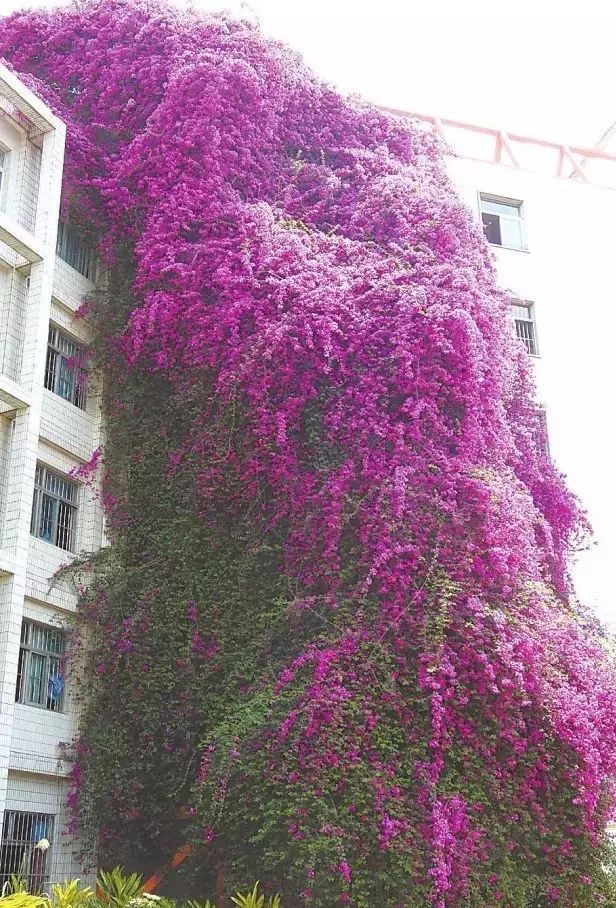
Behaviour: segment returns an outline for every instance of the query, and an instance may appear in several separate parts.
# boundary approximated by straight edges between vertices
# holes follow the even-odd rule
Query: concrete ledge
[[[6,410],[16,410],[25,409],[29,407],[31,403],[31,393],[27,390],[4,374],[0,374],[0,403],[5,404],[4,413],[6,416]]]
[[[14,220],[5,213],[0,212],[0,240],[7,244],[9,247],[31,264],[41,261],[44,256],[44,252],[43,248],[37,239]]]

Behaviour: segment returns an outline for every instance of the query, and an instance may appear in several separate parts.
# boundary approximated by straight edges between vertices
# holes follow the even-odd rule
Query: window
[[[84,350],[59,329],[51,324],[49,328],[47,354],[44,381],[44,387],[84,410],[85,407],[85,373],[82,366],[84,355]]]
[[[490,244],[521,250],[525,248],[523,224],[523,202],[510,200],[480,193],[480,210],[484,233]]]
[[[63,222],[59,222],[58,227],[56,255],[80,273],[90,280],[95,281],[96,261],[93,249],[85,242],[74,227]]]
[[[7,173],[8,157],[8,153],[4,149],[0,148],[0,199],[4,199],[4,193],[6,186]]]
[[[537,423],[537,437],[539,448],[544,452],[548,459],[551,459],[551,454],[549,440],[547,416],[546,410],[541,407],[536,409]]]
[[[539,355],[534,309],[534,304],[526,302],[516,301],[512,305],[516,334],[519,340],[523,342],[529,354],[535,356]]]
[[[0,847],[0,886],[9,881],[12,873],[24,878],[30,892],[38,895],[49,881],[48,870],[50,863],[49,855],[52,848],[36,848],[37,843],[44,839],[51,844],[53,840],[54,816],[49,814],[6,810],[4,814]]]
[[[40,706],[50,711],[62,712],[64,703],[64,669],[65,633],[57,628],[43,626],[24,619],[22,626],[15,701],[27,705]]]
[[[76,484],[38,464],[36,470],[31,529],[33,535],[68,551],[73,551],[75,539],[77,488]]]

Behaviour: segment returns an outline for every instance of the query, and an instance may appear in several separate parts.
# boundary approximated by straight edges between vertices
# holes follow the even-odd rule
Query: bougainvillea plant
[[[283,893],[285,906],[567,906],[601,904],[598,847],[611,804],[616,752],[616,684],[599,627],[575,602],[567,574],[569,558],[585,529],[584,517],[547,454],[525,353],[511,333],[507,297],[498,289],[485,240],[446,178],[439,142],[413,125],[346,99],[319,82],[287,48],[267,40],[250,24],[178,11],[158,0],[84,0],[61,10],[18,13],[0,21],[0,53],[69,124],[63,213],[97,241],[107,275],[88,310],[105,387],[104,499],[111,545],[84,563],[79,623],[88,632],[84,713],[70,797],[75,824],[108,861],[154,863],[189,835],[194,841],[193,863],[206,882],[260,879]]]

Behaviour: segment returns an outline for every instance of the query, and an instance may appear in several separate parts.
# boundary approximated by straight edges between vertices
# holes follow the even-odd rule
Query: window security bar
[[[44,385],[46,389],[69,401],[81,409],[85,409],[86,393],[85,371],[82,366],[84,355],[83,349],[68,337],[57,327],[49,325],[48,343],[44,381]]]
[[[534,307],[532,303],[523,303],[517,302],[512,305],[516,334],[519,340],[523,342],[529,354],[535,356],[539,355],[535,320],[534,313]]]
[[[21,876],[31,893],[36,894],[40,893],[49,881],[50,856],[53,846],[54,816],[50,814],[8,810],[4,812],[0,848],[0,887],[10,880],[11,875]]]
[[[31,528],[31,534],[68,551],[74,551],[77,507],[77,488],[76,484],[51,471],[39,464],[36,469]]]

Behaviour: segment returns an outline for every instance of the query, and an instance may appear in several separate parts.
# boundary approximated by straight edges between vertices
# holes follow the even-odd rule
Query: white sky
[[[357,93],[381,104],[457,118],[575,144],[593,144],[616,118],[616,70],[614,66],[616,3],[608,0],[490,0],[369,0],[175,0],[202,9],[226,9],[259,19],[264,31],[293,45],[322,77],[346,92]],[[66,0],[0,0],[1,13],[30,6],[53,6]]]

